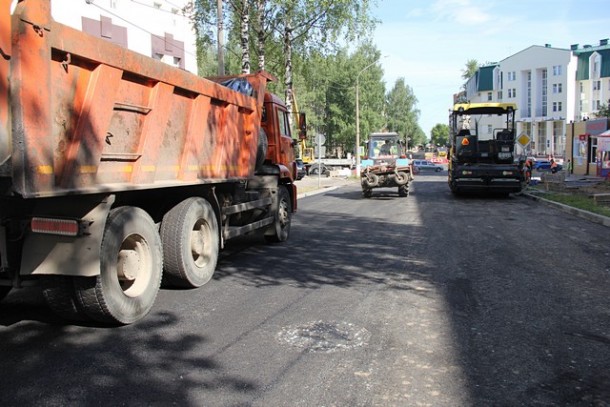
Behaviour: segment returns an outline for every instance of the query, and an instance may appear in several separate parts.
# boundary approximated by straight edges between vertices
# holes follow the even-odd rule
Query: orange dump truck
[[[62,317],[125,325],[141,319],[151,310],[161,283],[183,287],[199,287],[210,280],[217,264],[218,253],[227,239],[260,230],[268,241],[281,242],[288,238],[292,213],[296,210],[295,161],[286,108],[280,99],[265,91],[271,76],[263,72],[226,78],[205,79],[52,21],[50,0],[27,0],[18,2],[11,14],[11,0],[0,0],[0,300],[12,289],[40,283],[49,306]]]

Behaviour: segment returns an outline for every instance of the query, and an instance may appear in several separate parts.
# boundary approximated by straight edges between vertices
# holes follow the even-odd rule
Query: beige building
[[[196,37],[189,18],[183,14],[183,8],[192,0],[51,0],[53,18],[60,23],[112,42],[137,52],[197,74]]]

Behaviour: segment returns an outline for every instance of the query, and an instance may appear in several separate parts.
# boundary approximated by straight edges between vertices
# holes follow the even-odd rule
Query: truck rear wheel
[[[96,277],[75,279],[75,286],[78,299],[84,310],[92,319],[100,322],[126,324],[132,323],[144,317],[152,308],[161,284],[163,256],[160,237],[154,222],[146,212],[141,209],[133,207],[119,207],[110,212],[106,224],[101,245],[100,260],[100,275]]]
[[[49,307],[57,315],[67,320],[74,321],[84,321],[89,320],[89,318],[78,301],[75,290],[74,277],[64,276],[45,276],[41,282],[43,289],[42,293]]]
[[[275,221],[265,233],[265,238],[268,242],[272,242],[274,243],[286,241],[289,235],[291,223],[291,208],[292,208],[290,196],[285,186],[280,186],[277,193],[278,195],[275,209]]]
[[[219,248],[219,233],[218,224],[215,213],[209,202],[202,198],[189,198],[172,208],[163,218],[160,231],[163,249],[165,277],[170,284],[188,288],[200,287],[211,279],[215,270],[218,258]]]

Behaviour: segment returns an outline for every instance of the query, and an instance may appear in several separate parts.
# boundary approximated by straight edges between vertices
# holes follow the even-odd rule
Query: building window
[[[553,84],[553,93],[555,94],[562,93],[562,84],[560,83],[556,84]]]
[[[602,89],[601,88],[601,84],[599,80],[595,80],[597,81],[593,81],[593,89],[594,91]]]
[[[515,81],[516,79],[516,72],[514,71],[509,71],[511,72],[507,72],[507,80],[510,81]]]
[[[600,100],[594,100],[593,103],[592,109],[595,110],[599,110],[601,105],[600,102]]]
[[[502,100],[503,96],[503,95],[502,91],[498,91],[498,96],[497,96],[499,101]]]
[[[487,95],[487,99],[488,101],[492,101],[493,100],[492,96],[492,92],[488,92]]]
[[[562,110],[562,102],[553,102],[553,112],[561,112]]]
[[[154,58],[159,59],[168,64],[184,69],[184,43],[174,39],[172,34],[166,33],[163,37],[155,35],[151,35],[151,54]]]
[[[526,110],[526,116],[524,117],[531,117],[532,115],[532,104],[531,91],[532,93],[531,78],[532,74],[531,71],[528,71],[526,76],[527,80],[526,87],[526,97],[527,101]]]
[[[584,91],[583,83],[581,82],[580,81],[579,86],[580,93],[583,93]]]
[[[492,134],[492,126],[493,125],[489,124],[487,126],[487,134]]]
[[[508,89],[508,98],[516,98],[516,88],[511,88],[513,89]]]
[[[548,94],[547,96],[548,90],[548,74],[547,69],[543,69],[542,72],[542,88],[541,86],[542,94],[542,110],[541,115],[543,116],[547,116],[548,114]]]
[[[116,5],[117,1],[118,0],[110,0],[110,5],[109,3],[110,8],[115,9],[116,9],[117,3]]]
[[[562,66],[560,65],[554,65],[553,68],[553,76],[560,76],[562,73]]]

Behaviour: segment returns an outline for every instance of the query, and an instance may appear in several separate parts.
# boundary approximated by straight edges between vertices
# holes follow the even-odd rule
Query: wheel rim
[[[117,276],[119,284],[124,294],[129,297],[138,297],[144,293],[150,281],[150,270],[152,266],[152,255],[150,246],[143,236],[136,234],[131,234],[122,243],[117,256]]]
[[[288,223],[289,219],[289,215],[288,204],[286,200],[282,199],[279,203],[278,214],[278,218],[281,228],[284,229]]]
[[[205,267],[209,262],[211,257],[212,251],[209,243],[212,239],[211,233],[212,233],[210,225],[203,219],[199,219],[195,224],[191,233],[190,241],[192,258],[195,265],[200,268]]]

